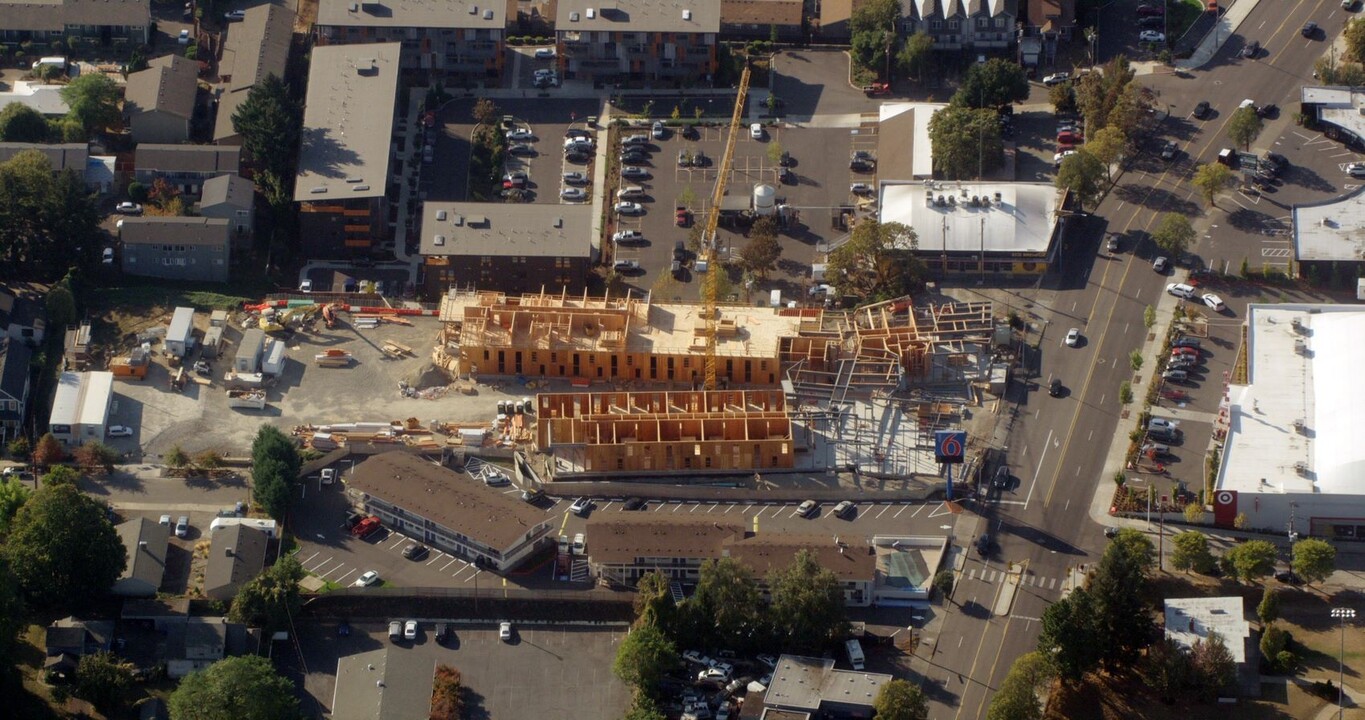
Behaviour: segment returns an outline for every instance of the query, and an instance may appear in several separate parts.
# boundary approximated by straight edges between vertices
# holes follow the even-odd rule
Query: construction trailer
[[[201,346],[201,354],[203,358],[210,359],[217,358],[221,350],[223,339],[224,326],[211,326],[206,331]]]
[[[537,440],[540,450],[551,453],[560,473],[593,475],[686,472],[691,474],[728,473],[793,468],[796,450],[805,445],[793,437],[793,425],[782,390],[723,390],[715,391],[607,392],[552,393],[537,395]]]
[[[168,327],[165,342],[166,351],[169,355],[179,358],[185,357],[194,344],[193,331],[194,309],[189,307],[177,307],[174,312]]]
[[[282,373],[286,359],[286,346],[283,340],[271,338],[268,343],[262,359],[260,371],[265,374],[278,376]]]
[[[260,363],[265,340],[265,332],[259,328],[253,328],[245,331],[234,359],[233,368],[235,372],[247,374],[260,372]]]
[[[66,330],[64,341],[64,352],[65,360],[74,370],[83,371],[87,369],[91,360],[90,350],[91,336],[91,325],[87,322],[83,322],[77,327],[71,327]]]
[[[128,356],[115,358],[110,361],[109,368],[115,379],[136,380],[145,379],[150,363],[148,353],[140,348],[134,348]]]

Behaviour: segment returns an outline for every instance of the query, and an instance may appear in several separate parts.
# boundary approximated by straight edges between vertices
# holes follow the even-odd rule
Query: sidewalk
[[[1176,61],[1174,66],[1183,70],[1196,70],[1208,63],[1222,46],[1225,41],[1230,38],[1245,19],[1258,5],[1261,0],[1236,0],[1218,19],[1212,31],[1202,39],[1190,58]]]

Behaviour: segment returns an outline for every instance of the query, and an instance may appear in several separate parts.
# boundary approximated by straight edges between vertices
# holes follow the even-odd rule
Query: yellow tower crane
[[[708,270],[702,288],[705,318],[705,337],[706,345],[705,368],[705,389],[714,390],[717,386],[717,351],[719,311],[717,306],[718,274],[725,271],[715,262],[717,254],[717,232],[720,212],[732,163],[736,140],[743,126],[744,111],[750,80],[750,69],[746,62],[740,78],[731,121],[724,151],[718,165],[718,172],[711,203],[702,235],[702,257],[708,261]]]

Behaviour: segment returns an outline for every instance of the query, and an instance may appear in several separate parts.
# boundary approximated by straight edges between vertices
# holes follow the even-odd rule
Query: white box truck
[[[851,639],[846,641],[845,646],[849,661],[854,670],[863,670],[865,663],[865,657],[858,639]]]

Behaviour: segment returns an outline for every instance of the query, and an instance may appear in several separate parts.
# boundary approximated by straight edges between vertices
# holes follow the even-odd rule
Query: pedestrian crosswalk
[[[574,559],[572,565],[570,572],[570,580],[576,582],[586,582],[589,578],[589,567],[587,561],[583,559]]]
[[[965,578],[969,580],[976,580],[990,584],[1004,581],[1007,575],[1006,571],[987,568],[972,568],[965,573]],[[1046,590],[1057,590],[1063,581],[1058,578],[1049,578],[1030,573],[1026,573],[1020,580],[1020,585],[1026,587],[1034,587]]]

